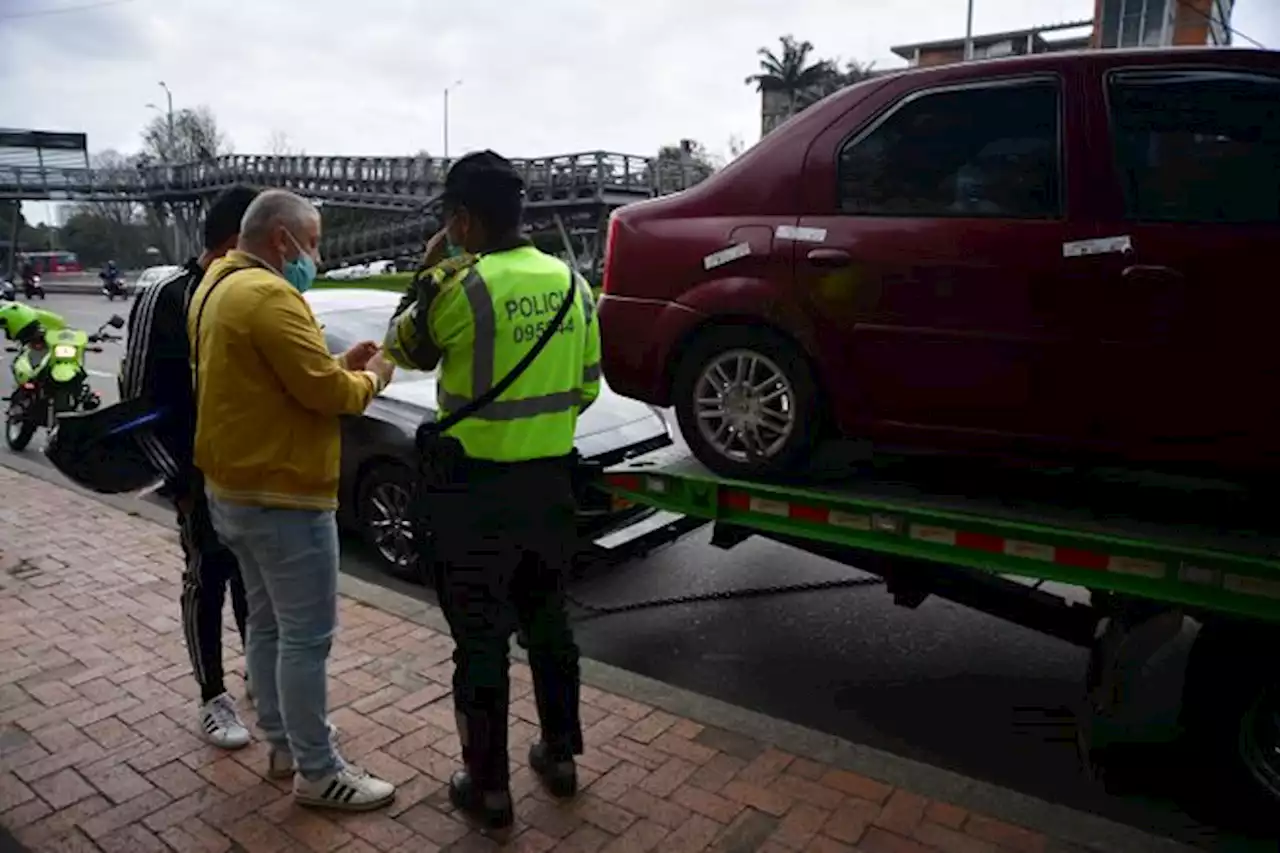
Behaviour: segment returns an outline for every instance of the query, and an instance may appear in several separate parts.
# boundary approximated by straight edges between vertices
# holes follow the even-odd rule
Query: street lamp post
[[[164,81],[158,81],[158,85],[166,92],[167,110],[164,114],[166,118],[167,132],[167,142],[165,154],[162,159],[172,169],[174,161],[175,146],[176,142],[173,105],[173,97],[171,91]],[[176,213],[171,204],[170,208],[173,248],[173,254],[175,261],[181,257],[180,237]],[[160,112],[159,106],[148,102],[147,107]]]
[[[974,0],[968,0],[967,13],[966,35],[964,45],[964,59],[967,61],[973,59],[974,50],[973,37],[973,26]]]
[[[443,89],[443,158],[448,161],[449,153],[449,101],[450,91],[457,88],[463,83],[463,79],[459,79]]]

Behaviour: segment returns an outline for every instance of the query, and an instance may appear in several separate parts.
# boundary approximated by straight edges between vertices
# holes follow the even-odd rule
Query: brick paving
[[[332,719],[343,729],[343,754],[400,786],[395,805],[379,812],[348,816],[304,810],[291,803],[288,782],[267,781],[262,743],[231,754],[204,745],[193,732],[196,697],[178,622],[180,552],[175,532],[73,492],[0,467],[0,762],[0,822],[31,850],[82,853],[339,851],[343,853],[416,853],[500,849],[456,819],[443,791],[459,755],[449,695],[451,640],[435,631],[352,600],[341,601],[340,629],[330,668]],[[572,803],[555,804],[540,790],[521,758],[537,727],[528,668],[514,663],[511,737],[518,827],[508,848],[521,851],[792,851],[890,853],[1039,853],[1052,848],[1040,834],[850,772],[805,760],[740,735],[685,720],[627,698],[583,687],[587,750],[579,764],[585,791]],[[226,634],[228,672],[242,671],[238,637]],[[232,694],[243,695],[243,683],[230,677]]]

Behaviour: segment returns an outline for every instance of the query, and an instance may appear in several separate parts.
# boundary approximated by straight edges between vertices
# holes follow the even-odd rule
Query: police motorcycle
[[[5,413],[5,438],[10,450],[19,451],[25,450],[38,428],[53,428],[59,414],[94,410],[101,404],[101,397],[90,388],[84,362],[86,351],[102,352],[101,342],[122,340],[123,336],[109,334],[108,328],[121,329],[125,324],[124,319],[115,314],[93,334],[68,327],[59,315],[14,302],[0,304],[0,320],[11,343],[5,350],[16,354],[10,366],[15,388],[4,400],[8,403]]]
[[[46,298],[46,294],[41,282],[41,276],[37,273],[31,272],[23,275],[23,293],[27,299],[33,299],[38,296],[42,300]]]
[[[116,296],[127,298],[128,294],[124,276],[114,266],[110,266],[98,275],[103,283],[101,291],[112,302]]]

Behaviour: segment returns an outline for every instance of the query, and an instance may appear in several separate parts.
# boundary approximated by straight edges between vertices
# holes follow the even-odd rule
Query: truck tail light
[[[608,294],[611,290],[610,284],[613,277],[612,272],[617,233],[619,226],[619,220],[616,212],[610,215],[607,230],[601,287],[602,293]]]

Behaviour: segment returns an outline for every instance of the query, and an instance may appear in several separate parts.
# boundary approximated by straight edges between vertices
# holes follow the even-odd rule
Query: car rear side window
[[[1117,72],[1109,77],[1108,92],[1117,169],[1124,190],[1127,216],[1133,220],[1202,223],[1280,223],[1280,80],[1267,76],[1219,71],[1134,72]]]
[[[865,216],[947,217],[984,217],[1047,220],[1061,215],[1060,88],[1057,79],[1004,82],[931,92],[911,98],[845,144],[839,154],[839,202],[842,213]]]

